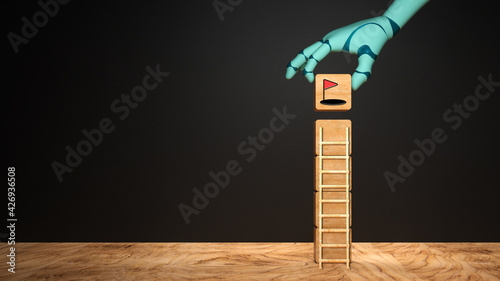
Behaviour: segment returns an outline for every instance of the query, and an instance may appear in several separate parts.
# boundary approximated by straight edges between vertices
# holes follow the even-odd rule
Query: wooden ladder
[[[349,136],[349,127],[346,127],[346,141],[342,142],[323,141],[323,127],[319,127],[319,131],[319,188],[319,224],[318,228],[319,234],[319,259],[318,263],[320,268],[323,268],[323,263],[345,263],[348,269],[350,268],[351,243],[350,222],[350,164],[349,149],[350,145]],[[338,244],[329,244],[323,243],[323,234],[332,232],[345,232],[346,238],[346,243]],[[323,248],[346,248],[346,255],[345,259],[327,259],[323,258]],[[345,203],[346,209],[345,214],[323,214],[323,203]],[[345,174],[346,178],[346,181],[344,185],[323,185],[323,174]],[[323,159],[345,159],[345,170],[323,170]],[[346,228],[323,228],[323,218],[346,218]],[[345,145],[345,155],[331,156],[327,155],[323,155],[323,145]],[[338,189],[341,188],[345,188],[345,199],[323,199],[323,191],[326,189]]]

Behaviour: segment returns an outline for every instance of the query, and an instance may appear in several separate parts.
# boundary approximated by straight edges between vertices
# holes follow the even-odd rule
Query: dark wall
[[[480,77],[500,82],[497,11],[477,1],[461,3],[434,1],[428,4],[384,47],[375,64],[371,79],[353,94],[353,109],[344,113],[319,113],[313,111],[313,86],[300,75],[289,81],[284,78],[287,63],[301,50],[334,29],[373,16],[388,6],[388,1],[244,1],[223,15],[223,22],[210,1],[72,1],[59,7],[59,11],[26,43],[20,44],[17,55],[7,37],[9,31],[21,35],[24,16],[30,20],[40,8],[36,1],[9,1],[5,8],[3,67],[5,71],[3,149],[4,168],[16,166],[16,233],[18,241],[312,241],[313,207],[313,122],[318,119],[351,119],[353,124],[353,238],[355,242],[382,241],[499,241],[499,164],[498,127],[499,87],[463,117],[452,111],[446,121],[442,116],[466,99],[471,105]],[[430,138],[435,128],[442,128],[447,138],[391,191],[384,174],[388,171],[398,176],[398,164],[418,148],[414,141]],[[225,170],[228,162],[234,172],[226,186],[211,198],[207,206],[190,216],[188,225],[179,211],[179,204],[193,207],[193,188],[203,191],[205,185],[215,181],[208,174]],[[268,143],[251,152],[247,137],[265,133],[271,119],[285,108],[288,114],[297,115],[281,130],[268,137]],[[343,54],[331,54],[316,67],[316,73],[352,73],[357,66],[356,57]],[[143,84],[147,66],[170,74],[147,81],[152,85],[141,102],[128,104],[120,98]],[[88,155],[80,159],[68,157],[66,147],[77,150],[78,143]],[[92,132],[96,144],[89,153],[87,138],[81,130]],[[60,183],[52,165],[67,166]],[[106,133],[95,133],[101,122]]]

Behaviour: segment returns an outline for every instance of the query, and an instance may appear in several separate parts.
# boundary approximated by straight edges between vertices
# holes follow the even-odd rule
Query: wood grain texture
[[[346,223],[349,222],[349,227],[352,226],[352,202],[353,201],[349,200],[349,208],[350,206],[349,214],[351,214],[348,218],[344,217],[334,218],[322,218],[323,228],[347,228]],[[345,203],[323,203],[323,214],[345,214],[346,210]],[[341,199],[352,198],[351,192],[346,196],[346,191],[323,191],[323,199]],[[314,226],[319,227],[319,192],[314,192]]]
[[[350,238],[346,237],[346,232],[332,233],[323,233],[323,244],[347,244],[346,247],[331,248],[327,247],[320,247],[319,242],[319,232],[317,227],[313,227],[314,231],[314,244],[313,242],[314,249],[314,259],[317,263],[320,258],[320,251],[323,251],[323,259],[346,259],[348,248],[349,250],[349,259],[352,260],[352,230],[349,231],[349,237]],[[342,264],[346,265],[346,262],[336,262]]]
[[[323,185],[346,185],[346,174],[323,174]],[[345,162],[347,160],[339,160],[323,159],[323,170],[345,170],[346,165]],[[314,180],[314,190],[319,192],[320,176],[319,162],[320,157],[316,156],[314,158],[314,169],[315,173]],[[352,157],[349,157],[349,177],[350,191],[352,188]],[[335,189],[344,191],[346,187],[339,187]],[[336,188],[329,188],[329,190],[333,190]],[[345,145],[343,149],[345,154]]]
[[[349,155],[350,155],[352,151],[352,123],[350,120],[342,119],[336,120],[320,119],[315,121],[315,155],[319,155],[319,138],[320,127],[323,127],[323,141],[336,142],[346,142],[346,127],[349,127],[349,138],[350,136]],[[346,154],[344,145],[324,145],[323,150],[323,155],[337,155],[342,156]]]
[[[313,243],[16,243],[16,250],[17,261],[15,274],[7,272],[6,255],[8,247],[6,243],[1,243],[0,250],[4,260],[0,267],[0,280],[194,280],[385,280],[500,280],[500,243],[353,243],[351,270],[346,269],[343,264],[326,264],[322,271],[313,260]]]

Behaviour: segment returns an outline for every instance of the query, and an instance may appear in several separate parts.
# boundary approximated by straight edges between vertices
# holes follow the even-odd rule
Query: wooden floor
[[[179,280],[194,279],[219,280],[385,280],[500,280],[500,243],[354,243],[350,270],[339,264],[326,265],[322,271],[313,260],[313,243],[16,243],[16,274],[7,271],[6,256],[9,246],[3,242],[0,247],[0,253],[3,258],[0,267],[0,280]]]

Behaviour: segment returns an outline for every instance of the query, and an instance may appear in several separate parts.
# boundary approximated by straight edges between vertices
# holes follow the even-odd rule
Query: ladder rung
[[[325,145],[345,145],[348,143],[344,141],[345,142],[325,141],[321,141],[318,143]]]
[[[320,185],[321,188],[337,188],[344,187],[344,188],[348,186],[345,185]]]
[[[331,233],[340,232],[347,232],[347,229],[320,229],[321,232],[333,232]]]
[[[347,259],[320,259],[320,262],[325,263],[344,263],[348,261]]]
[[[319,246],[323,247],[332,248],[344,248],[350,246],[347,244],[322,244]]]
[[[347,156],[322,156],[324,155],[320,156],[321,158],[326,159],[346,159],[349,157]]]
[[[349,201],[346,199],[323,199],[321,200],[320,201],[320,202],[325,203],[346,203]]]
[[[343,173],[347,173],[347,171],[345,170],[320,170],[321,173],[338,174]]]
[[[348,215],[346,214],[319,214],[320,217],[331,218],[339,218],[348,217]]]

